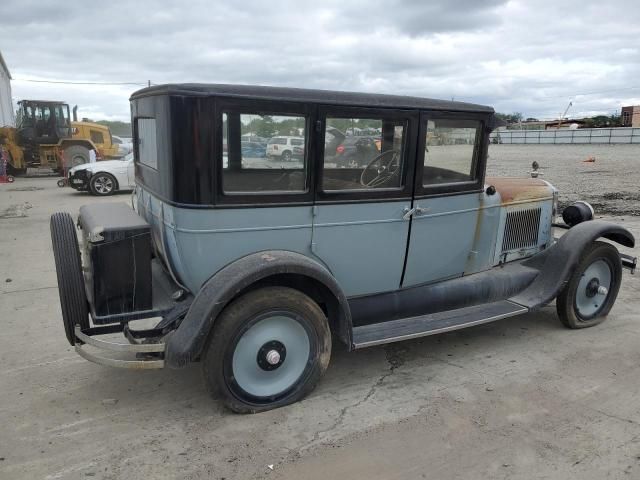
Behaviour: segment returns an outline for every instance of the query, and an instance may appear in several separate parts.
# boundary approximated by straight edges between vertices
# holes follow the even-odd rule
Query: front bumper
[[[91,177],[91,173],[86,170],[78,170],[69,175],[68,181],[68,185],[77,190],[86,190],[89,188],[89,184]]]

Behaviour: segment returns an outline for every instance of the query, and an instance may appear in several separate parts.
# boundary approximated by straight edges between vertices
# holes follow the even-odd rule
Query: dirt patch
[[[26,211],[32,208],[32,204],[25,202],[21,204],[13,204],[11,205],[0,213],[0,219],[20,218],[27,217]]]
[[[42,187],[28,186],[24,186],[26,187],[17,187],[8,189],[8,191],[14,191],[18,192],[27,191],[33,191],[44,190],[44,188]]]

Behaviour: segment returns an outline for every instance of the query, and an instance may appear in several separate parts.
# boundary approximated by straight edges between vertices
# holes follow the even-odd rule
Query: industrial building
[[[15,115],[12,101],[11,82],[11,74],[0,51],[0,127],[7,126],[15,126]]]
[[[621,112],[622,127],[640,127],[640,104],[635,106],[630,106],[622,107]]]

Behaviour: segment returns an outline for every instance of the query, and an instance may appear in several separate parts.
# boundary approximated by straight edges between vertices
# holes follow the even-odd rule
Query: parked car
[[[271,159],[279,158],[285,161],[291,161],[294,155],[294,147],[304,147],[305,137],[285,136],[277,136],[270,139],[267,144],[266,154],[267,158],[273,158]]]
[[[267,144],[258,142],[241,142],[241,149],[242,157],[264,158],[266,155]]]
[[[340,145],[337,146],[335,153],[335,162],[341,166],[355,166],[357,167],[366,165],[369,161],[380,153],[380,149],[379,145],[373,137],[365,136],[347,136]]]
[[[130,138],[125,138],[114,135],[112,135],[112,140],[113,144],[117,146],[119,156],[125,156],[133,151],[133,144]]]
[[[582,201],[565,208],[558,222],[557,188],[539,178],[497,178],[485,176],[489,135],[497,120],[490,106],[406,97],[265,87],[184,84],[155,86],[135,92],[130,99],[136,146],[136,188],[131,208],[124,202],[97,202],[81,207],[77,220],[68,213],[55,213],[50,220],[63,323],[67,339],[86,360],[119,368],[179,368],[201,361],[206,386],[233,411],[254,413],[290,404],[309,394],[327,369],[335,341],[350,350],[446,332],[526,314],[554,301],[561,323],[574,330],[602,323],[615,303],[625,267],[633,272],[638,259],[619,252],[615,245],[634,247],[635,237],[622,226],[593,219],[593,209]],[[224,169],[224,132],[220,127],[214,135],[193,135],[183,130],[221,124],[225,114],[231,131],[241,131],[241,114],[263,113],[266,104],[270,114],[313,125],[300,140],[315,147],[304,152],[305,160],[284,168],[241,162]],[[326,126],[348,114],[355,124],[380,118],[382,149],[366,144],[372,156],[363,167],[339,168],[325,146]],[[430,141],[444,132],[475,140],[469,145],[441,144]],[[159,319],[153,328],[137,326],[138,319]],[[236,159],[240,145],[229,142],[229,157]],[[117,343],[112,336],[120,331],[126,341]],[[75,227],[81,227],[82,257]],[[286,141],[270,146],[293,146],[285,136]],[[180,109],[163,108],[179,101]]]
[[[81,164],[70,169],[68,175],[68,185],[79,191],[88,191],[94,195],[101,196],[110,195],[117,191],[124,190],[133,190],[135,187],[135,182],[133,152],[120,159]]]
[[[269,139],[253,134],[245,134],[241,135],[241,142],[255,142],[263,144],[267,143]]]

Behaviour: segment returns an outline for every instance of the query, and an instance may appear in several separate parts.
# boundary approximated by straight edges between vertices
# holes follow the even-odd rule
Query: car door
[[[129,180],[127,170],[127,162],[123,161],[113,160],[105,164],[104,171],[109,173],[113,175],[116,179],[119,189],[126,189],[129,184]]]
[[[463,275],[471,253],[477,222],[482,192],[486,141],[484,137],[484,122],[482,117],[471,114],[434,113],[422,113],[418,146],[419,154],[416,168],[415,191],[412,213],[411,235],[407,252],[406,268],[402,285],[406,287],[452,278]]]
[[[413,167],[419,115],[415,112],[352,108],[325,107],[319,109],[317,152],[317,180],[313,222],[312,251],[333,273],[347,296],[351,297],[396,290],[400,287],[409,230],[409,219],[404,217],[411,205]],[[331,140],[357,135],[379,136],[381,148],[371,153],[363,165],[343,165],[337,160],[339,149],[324,137],[331,134]]]

